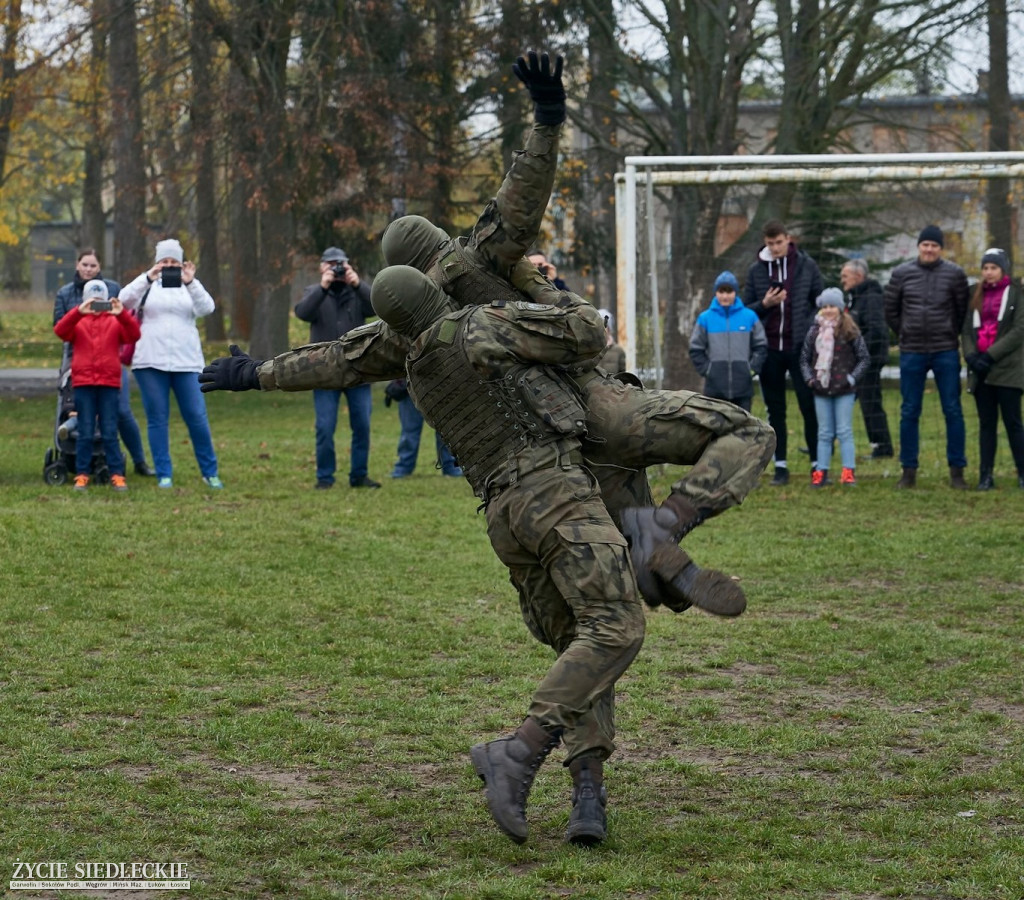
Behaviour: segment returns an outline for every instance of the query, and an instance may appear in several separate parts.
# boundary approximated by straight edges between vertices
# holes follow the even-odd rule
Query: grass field
[[[428,433],[414,478],[388,481],[398,435],[397,415],[376,391],[370,475],[386,482],[380,491],[314,491],[312,405],[307,395],[211,395],[208,406],[226,490],[203,488],[180,418],[172,417],[173,492],[132,477],[128,495],[45,486],[40,471],[53,428],[54,398],[0,398],[0,797],[0,867],[5,889],[20,862],[184,862],[192,885],[189,894],[84,893],[80,896],[491,898],[1019,898],[1024,896],[1024,616],[1024,500],[1001,444],[995,493],[957,493],[947,488],[940,437],[925,432],[919,490],[895,494],[893,464],[864,463],[857,489],[811,491],[802,476],[785,489],[758,488],[741,507],[700,527],[684,542],[695,558],[742,576],[750,607],[737,621],[653,610],[643,651],[619,685],[618,751],[608,765],[610,838],[590,852],[563,844],[571,783],[557,750],[539,774],[529,804],[530,840],[515,846],[492,826],[467,750],[517,724],[550,657],[527,633],[503,569],[491,553],[469,486],[430,470]],[[976,460],[973,408],[967,403],[969,457]],[[653,472],[659,497],[679,472]]]

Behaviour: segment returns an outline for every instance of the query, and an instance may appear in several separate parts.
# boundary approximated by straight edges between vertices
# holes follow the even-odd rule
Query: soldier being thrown
[[[534,693],[526,718],[514,734],[472,747],[472,762],[485,784],[489,811],[503,832],[519,843],[527,839],[526,801],[536,770],[562,736],[573,781],[573,808],[566,837],[572,843],[595,844],[607,835],[602,762],[614,751],[613,686],[638,653],[644,637],[644,617],[625,541],[608,515],[592,475],[583,465],[580,438],[585,432],[584,413],[564,368],[596,359],[605,347],[604,323],[594,307],[566,293],[559,307],[504,300],[457,310],[445,293],[416,269],[396,265],[383,270],[372,285],[372,300],[376,313],[398,333],[415,339],[406,362],[409,392],[418,409],[456,455],[472,487],[485,506],[489,538],[518,592],[523,618],[534,637],[556,650],[557,659]]]
[[[627,530],[640,587],[650,606],[663,603],[678,612],[694,605],[719,614],[736,615],[746,607],[740,587],[720,572],[698,568],[678,546],[679,539],[703,521],[740,503],[755,483],[774,449],[774,433],[766,424],[736,406],[687,391],[647,391],[592,369],[575,380],[586,409],[588,433],[583,449],[613,520]],[[535,123],[523,151],[517,155],[496,197],[486,206],[469,238],[454,239],[422,217],[408,216],[393,222],[384,235],[383,250],[388,264],[408,264],[424,272],[460,306],[489,303],[498,298],[552,304],[571,294],[558,291],[522,256],[534,243],[554,182],[559,132],[566,113],[560,58],[552,69],[547,56],[530,53],[528,61],[520,58],[513,69],[535,102]],[[403,377],[402,362],[408,343],[379,321],[348,333],[338,341],[293,350],[267,361],[253,361],[233,347],[232,357],[215,360],[201,377],[204,390],[302,390],[345,387],[365,382]],[[672,486],[670,497],[656,510],[645,468],[660,463],[693,466],[687,475]]]

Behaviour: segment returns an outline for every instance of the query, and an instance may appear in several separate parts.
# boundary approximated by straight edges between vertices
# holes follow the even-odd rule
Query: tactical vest
[[[407,360],[408,386],[411,398],[428,423],[437,430],[455,456],[478,497],[485,501],[530,472],[555,466],[568,467],[582,463],[579,438],[586,434],[584,409],[571,383],[554,369],[541,365],[514,365],[499,379],[485,381],[471,365],[465,350],[465,324],[474,310],[468,307],[439,321],[418,340]]]
[[[467,238],[455,239],[426,272],[427,276],[453,298],[460,307],[494,301],[508,302],[519,301],[531,301],[530,297],[516,290],[508,281],[489,271],[473,261],[465,245]]]

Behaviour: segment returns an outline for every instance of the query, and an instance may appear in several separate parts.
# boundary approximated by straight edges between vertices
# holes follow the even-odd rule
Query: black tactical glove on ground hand
[[[566,116],[566,95],[561,79],[563,60],[562,56],[556,56],[554,70],[552,71],[548,54],[544,53],[538,58],[536,51],[529,51],[526,59],[519,57],[513,66],[513,72],[526,87],[535,105],[534,118],[536,123],[542,125],[557,125],[562,123]]]
[[[259,390],[260,384],[257,371],[263,360],[254,360],[246,354],[236,345],[231,345],[229,349],[232,356],[217,359],[205,367],[199,376],[200,390],[206,392],[217,390],[241,391],[254,389]]]

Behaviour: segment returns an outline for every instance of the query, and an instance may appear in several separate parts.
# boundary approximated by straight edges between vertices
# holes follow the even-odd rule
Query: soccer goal
[[[1014,216],[1013,235],[1020,235],[1020,180],[1024,173],[1024,153],[916,153],[662,157],[631,156],[625,159],[625,171],[616,175],[617,310],[616,327],[630,370],[642,372],[650,383],[662,386],[663,303],[678,300],[667,273],[673,254],[685,254],[688,248],[671,246],[670,209],[665,197],[670,187],[678,197],[680,185],[696,191],[716,187],[726,193],[717,225],[716,251],[722,252],[747,226],[765,189],[775,183],[819,185],[832,202],[846,202],[849,217],[865,216],[862,233],[884,236],[839,247],[842,254],[866,258],[874,276],[884,284],[893,265],[916,256],[916,236],[923,225],[935,221],[954,239],[946,244],[946,256],[973,273],[986,246],[985,184],[992,178],[1006,179]],[[714,277],[713,260],[695,261],[694,291],[704,294],[690,299],[693,311],[706,306]],[[742,283],[753,255],[733,268]],[[833,191],[841,186],[858,186],[838,200]],[[797,219],[812,215],[816,210],[802,209]],[[693,320],[681,324],[689,330]]]

